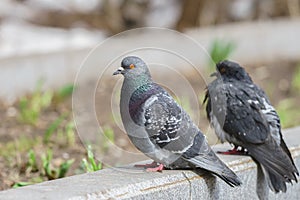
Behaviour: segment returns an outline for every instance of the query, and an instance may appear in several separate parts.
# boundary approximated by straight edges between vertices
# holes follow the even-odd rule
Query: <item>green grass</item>
[[[211,59],[209,62],[210,69],[214,69],[215,64],[223,60],[228,59],[231,54],[232,54],[236,47],[236,45],[231,41],[227,41],[219,39],[215,39],[212,44],[210,49],[209,52]]]
[[[298,64],[296,68],[295,72],[292,79],[292,87],[295,91],[299,92],[300,90],[300,64]]]
[[[46,144],[48,144],[50,140],[50,139],[54,133],[58,130],[59,127],[62,123],[66,116],[66,114],[62,114],[61,116],[54,120],[55,121],[51,123],[46,130],[44,135],[43,142]]]
[[[82,159],[82,167],[85,171],[86,172],[92,172],[97,171],[102,169],[102,164],[101,162],[97,162],[92,151],[92,149],[91,145],[88,145],[87,148],[87,159],[85,158]]]
[[[75,89],[75,86],[73,84],[69,84],[67,85],[66,85],[59,90],[56,94],[56,96],[58,96],[60,98],[66,98],[70,96],[71,96]]]
[[[12,187],[13,188],[17,188],[27,186],[33,184],[32,182],[19,182],[15,183]]]
[[[47,180],[51,180],[65,177],[66,174],[70,168],[74,161],[74,159],[72,159],[65,161],[62,163],[57,167],[53,167],[51,164],[53,156],[53,154],[52,150],[48,150],[47,153],[42,156],[42,158],[43,174],[49,179]]]
[[[67,98],[71,96],[73,93],[75,89],[75,86],[72,84],[68,84],[64,86],[60,89],[54,93],[53,101],[56,103],[59,103],[63,101]]]
[[[71,121],[70,121],[66,124],[65,128],[66,138],[67,136],[66,140],[67,138],[67,144],[70,146],[74,146],[76,142],[75,133],[76,135],[75,130],[76,129],[75,124],[73,120]]]
[[[63,101],[73,93],[74,89],[74,85],[67,85],[55,92],[51,90],[44,91],[42,90],[43,82],[39,80],[34,91],[31,95],[22,96],[18,103],[18,113],[17,120],[22,123],[16,125],[28,127],[30,130],[39,132],[44,129],[44,135],[35,135],[33,138],[21,133],[12,140],[5,143],[0,143],[0,156],[4,158],[5,165],[16,169],[20,171],[12,180],[17,180],[13,187],[15,188],[24,186],[35,183],[41,182],[47,179],[54,179],[64,177],[72,165],[74,161],[73,159],[67,160],[63,162],[58,166],[53,166],[52,162],[52,151],[48,150],[47,153],[41,156],[42,152],[37,152],[57,146],[57,143],[50,143],[51,140],[57,142],[54,138],[54,134],[60,131],[63,132],[62,137],[66,144],[71,146],[75,144],[75,126],[73,120],[70,120],[70,113],[62,113],[59,117],[49,124],[47,128],[41,128],[46,125],[40,125],[42,112],[52,109],[51,106],[56,109],[58,105],[53,103],[59,103]],[[18,177],[23,177],[20,182]],[[21,174],[25,174],[26,178]],[[57,110],[55,111],[59,112],[61,111]]]
[[[50,90],[44,92],[41,90],[42,86],[42,81],[38,82],[37,86],[35,90],[31,96],[25,96],[20,99],[19,106],[20,113],[19,118],[20,121],[27,124],[36,125],[40,116],[41,112],[50,106],[52,101],[53,96],[53,92],[54,91]]]
[[[33,146],[38,145],[41,141],[39,137],[34,138],[30,138],[22,135],[16,139],[12,141],[9,141],[5,143],[1,143],[0,146],[1,151],[0,152],[0,156],[8,158],[10,157],[11,158],[15,157],[17,153],[24,153],[29,151]]]
[[[52,122],[47,128],[44,134],[43,140],[44,144],[49,144],[50,142],[54,142],[59,143],[65,146],[74,146],[76,142],[75,134],[75,124],[73,120],[72,119],[68,121],[68,118],[70,118],[69,113],[64,113]]]
[[[38,170],[38,167],[37,160],[35,152],[31,149],[30,149],[28,153],[27,169],[26,171],[35,172],[39,171]]]
[[[48,149],[46,153],[42,154],[41,156],[37,156],[37,153],[32,149],[31,148],[28,152],[28,159],[26,162],[25,169],[23,169],[25,174],[26,173],[29,177],[29,175],[33,176],[28,178],[29,181],[19,181],[15,183],[12,187],[17,188],[33,184],[42,182],[46,180],[51,180],[65,177],[70,168],[74,162],[74,159],[70,159],[66,160],[56,167],[53,166],[53,154],[52,150]]]
[[[19,102],[19,108],[20,112],[19,116],[19,120],[24,123],[32,125],[36,125],[37,124],[42,111],[46,110],[53,102],[54,100],[57,104],[58,103],[71,96],[75,89],[73,85],[69,84],[63,87],[57,91],[55,92],[51,90],[43,91],[42,90],[43,81],[39,81],[37,84],[36,88],[32,95],[22,97]]]
[[[282,128],[287,128],[296,126],[300,124],[300,109],[298,106],[298,104],[295,99],[289,98],[288,98],[279,102],[279,103],[276,107],[276,109],[281,121]]]

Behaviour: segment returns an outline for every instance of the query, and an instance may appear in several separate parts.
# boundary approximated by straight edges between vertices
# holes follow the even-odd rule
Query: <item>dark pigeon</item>
[[[296,167],[289,151],[283,139],[279,117],[263,90],[254,84],[252,80],[245,70],[239,64],[229,61],[223,61],[217,64],[217,72],[212,75],[218,76],[213,82],[208,85],[206,96],[204,102],[207,102],[206,111],[209,120],[221,142],[227,141],[235,146],[235,148],[232,152],[236,152],[237,147],[243,147],[259,166],[272,191],[277,192],[286,192],[286,183],[290,183],[297,180],[298,171]]]
[[[193,123],[188,115],[161,86],[153,82],[147,66],[140,58],[132,56],[123,59],[121,66],[113,75],[121,74],[124,76],[124,80],[121,91],[120,109],[122,119],[126,132],[133,143],[139,150],[161,165],[149,171],[158,171],[162,170],[163,166],[172,169],[179,169],[186,168],[193,169],[200,168],[210,172],[218,176],[231,186],[237,186],[242,183],[233,171],[232,171],[217,157],[208,144],[205,137],[194,123]]]

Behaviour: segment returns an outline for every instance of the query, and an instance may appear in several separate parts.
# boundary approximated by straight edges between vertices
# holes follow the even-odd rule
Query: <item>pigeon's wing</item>
[[[186,125],[186,113],[182,109],[173,99],[167,92],[162,91],[148,99],[144,105],[144,125],[147,132],[151,141],[161,148],[163,148],[173,152],[176,152],[182,150],[187,146],[192,144],[194,134],[186,134],[192,137],[183,136],[182,134]]]
[[[214,117],[222,126],[224,123],[226,114],[227,104],[227,97],[228,95],[226,90],[225,89],[223,83],[219,81],[221,80],[216,79],[216,80],[209,84],[206,93],[203,103],[207,102],[206,110],[207,116],[207,117],[211,123],[215,123],[212,121],[212,117],[214,116]]]
[[[187,134],[185,134],[188,128],[192,127],[193,124],[188,116],[185,112],[163,88],[157,84],[144,85],[143,90],[139,89],[132,94],[129,104],[130,109],[129,111],[131,119],[143,130],[139,130],[140,134],[142,131],[143,138],[148,138],[152,145],[157,149],[164,149],[173,153],[182,152],[187,146],[191,146],[194,138],[198,131],[191,131]],[[139,92],[141,91],[148,91],[146,92]],[[137,134],[136,132],[132,137]]]
[[[268,123],[270,128],[270,132],[272,137],[278,146],[280,146],[285,153],[287,154],[290,159],[290,160],[295,168],[296,173],[298,173],[298,170],[296,169],[296,165],[295,165],[290,152],[284,140],[281,132],[281,128],[280,119],[275,109],[271,104],[268,98],[262,89],[256,86],[255,86],[259,96],[262,101],[262,103],[260,109],[263,114],[264,118],[266,119]]]
[[[257,144],[262,143],[269,137],[270,129],[269,125],[263,110],[265,106],[261,98],[255,92],[252,88],[247,87],[239,85],[234,85],[231,83],[224,84],[218,84],[215,88],[211,88],[210,94],[212,92],[214,96],[210,95],[210,100],[211,108],[213,115],[214,115],[225,132],[234,138],[236,138],[240,141],[248,143],[252,143]]]
[[[147,101],[145,103],[145,126],[151,140],[158,146],[163,149],[178,155],[193,166],[207,170],[215,174],[221,178],[231,186],[236,186],[241,184],[241,182],[234,172],[231,171],[215,154],[208,144],[204,136],[200,131],[197,126],[194,125],[190,118],[180,106],[174,101],[172,97],[165,92],[163,92],[153,96]],[[173,165],[180,165],[177,161]]]

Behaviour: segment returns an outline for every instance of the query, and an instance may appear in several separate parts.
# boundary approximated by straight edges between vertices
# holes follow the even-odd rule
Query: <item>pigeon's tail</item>
[[[198,167],[202,168],[214,174],[219,177],[232,187],[241,185],[242,183],[238,176],[221,161],[215,154],[212,150],[206,155],[200,155],[193,158],[189,158],[188,160],[191,164],[192,163]]]
[[[281,147],[286,153],[290,159],[292,163],[293,167],[294,165],[295,172],[299,177],[299,172],[296,166],[289,150],[286,144],[282,138],[280,146],[281,146]]]
[[[287,188],[285,183],[292,183],[292,181],[298,182],[296,175],[299,175],[297,169],[294,164],[292,159],[286,152],[282,150],[282,148],[278,146],[274,140],[269,141],[269,142],[262,145],[247,145],[247,149],[249,153],[257,163],[259,163],[266,178],[270,189],[276,193],[281,191],[285,193]]]
[[[211,171],[211,172],[219,177],[223,180],[229,185],[232,187],[236,186],[240,186],[242,183],[238,176],[231,170],[229,168],[225,170],[224,170],[221,172],[215,172]]]

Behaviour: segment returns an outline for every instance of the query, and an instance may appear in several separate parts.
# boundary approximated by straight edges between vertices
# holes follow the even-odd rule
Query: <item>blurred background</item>
[[[266,91],[279,114],[283,128],[295,127],[300,124],[300,61],[300,0],[170,0],[164,1],[152,0],[1,0],[0,5],[0,180],[0,190],[19,187],[76,174],[94,171],[107,167],[123,165],[146,158],[135,149],[120,126],[120,117],[113,114],[111,106],[118,106],[118,89],[114,89],[119,79],[106,75],[97,84],[95,98],[96,115],[102,126],[100,139],[97,146],[91,145],[78,136],[72,113],[72,93],[78,89],[74,85],[76,74],[85,58],[94,47],[109,37],[127,30],[144,27],[161,27],[178,31],[193,39],[204,47],[209,56],[203,57],[192,49],[186,49],[183,41],[177,41],[175,37],[155,36],[143,31],[137,34],[129,34],[114,41],[112,46],[90,61],[92,66],[89,75],[79,83],[81,88],[88,89],[98,81],[99,75],[94,69],[104,67],[101,58],[111,55],[121,46],[139,41],[142,45],[145,41],[160,40],[174,48],[183,49],[196,59],[201,76],[180,63],[163,56],[157,58],[157,62],[162,61],[180,72],[192,87],[196,94],[196,105],[194,97],[186,93],[185,88],[181,88],[177,78],[169,75],[167,71],[163,73],[155,66],[150,68],[155,80],[169,87],[175,86],[181,91],[175,94],[178,101],[198,123],[200,128],[206,133],[210,144],[215,144],[219,142],[209,127],[202,104],[205,88],[210,74],[214,69],[214,63],[224,59],[235,60],[245,67],[254,80]],[[90,130],[87,122],[85,135],[98,135],[94,130]],[[148,62],[156,56],[145,56]],[[116,99],[112,99],[112,91],[116,91]],[[117,152],[113,147],[117,147],[123,150]],[[86,97],[85,90],[79,96]]]
[[[69,0],[54,1],[46,0],[3,0],[1,4],[1,22],[16,21],[25,25],[33,25],[45,27],[59,28],[67,30],[72,29],[83,29],[91,31],[101,31],[107,36],[115,34],[129,29],[147,26],[166,27],[182,31],[188,28],[209,26],[228,23],[246,21],[255,21],[273,19],[284,17],[295,17],[299,16],[299,1],[295,0],[228,0],[220,1],[214,0],[210,1],[206,0],[184,0],[186,1],[174,0],[163,1],[155,0],[114,0],[110,1],[106,0],[92,0],[88,2],[81,0],[77,0],[73,1]]]

